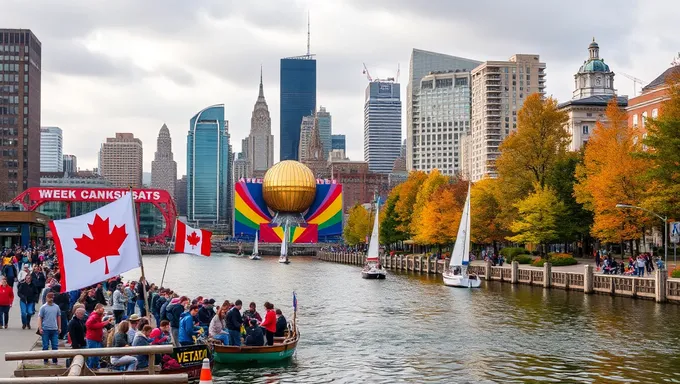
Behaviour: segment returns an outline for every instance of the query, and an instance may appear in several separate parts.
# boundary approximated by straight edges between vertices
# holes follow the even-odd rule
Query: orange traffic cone
[[[205,358],[203,361],[202,367],[200,375],[200,379],[199,384],[213,384],[213,382],[210,363],[209,359]]]

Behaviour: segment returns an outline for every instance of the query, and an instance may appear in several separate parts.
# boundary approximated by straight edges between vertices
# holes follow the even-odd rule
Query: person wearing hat
[[[128,318],[130,325],[128,333],[128,341],[131,346],[133,342],[136,334],[137,334],[138,328],[139,322],[140,324],[141,317],[135,313]]]
[[[203,306],[199,309],[197,317],[198,318],[199,326],[205,330],[203,331],[207,333],[210,323],[215,315],[214,305],[216,300],[207,298],[203,300]]]

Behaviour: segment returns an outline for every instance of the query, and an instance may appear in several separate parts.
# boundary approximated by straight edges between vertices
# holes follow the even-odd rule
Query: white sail
[[[469,184],[467,196],[464,206],[454,248],[451,257],[450,266],[453,267],[466,265],[469,263],[470,227],[470,186]]]
[[[377,261],[379,257],[379,207],[377,202],[376,205],[374,224],[369,244],[367,256],[367,260]]]
[[[283,236],[281,247],[281,253],[280,258],[286,258],[287,256],[287,247],[288,231],[288,227],[284,227],[284,231]]]
[[[252,254],[254,255],[258,255],[259,254],[258,245],[258,237],[259,231],[256,232],[256,233],[254,245]]]

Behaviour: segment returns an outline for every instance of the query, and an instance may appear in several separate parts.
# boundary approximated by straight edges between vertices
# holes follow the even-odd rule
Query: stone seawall
[[[680,304],[680,279],[669,279],[666,271],[655,270],[654,278],[644,278],[628,276],[599,274],[595,273],[591,265],[584,265],[584,272],[570,272],[554,270],[549,262],[545,264],[543,268],[529,267],[520,268],[518,263],[514,262],[508,267],[492,266],[489,261],[483,265],[470,265],[468,270],[487,280],[494,280],[514,284],[524,284],[542,286],[546,288],[553,288],[580,291],[587,294],[596,293],[655,300],[657,302],[670,302]],[[384,268],[393,270],[432,274],[440,274],[448,268],[449,260],[430,260],[422,255],[382,255],[380,259]],[[356,252],[330,252],[320,251],[317,255],[320,260],[361,266],[365,264],[365,254]]]

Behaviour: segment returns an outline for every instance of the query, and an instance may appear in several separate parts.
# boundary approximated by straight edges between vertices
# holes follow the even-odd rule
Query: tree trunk
[[[631,255],[632,256],[636,256],[632,253],[634,253],[634,240],[630,239],[632,240],[629,240],[629,244]],[[624,259],[622,256],[622,260]]]

